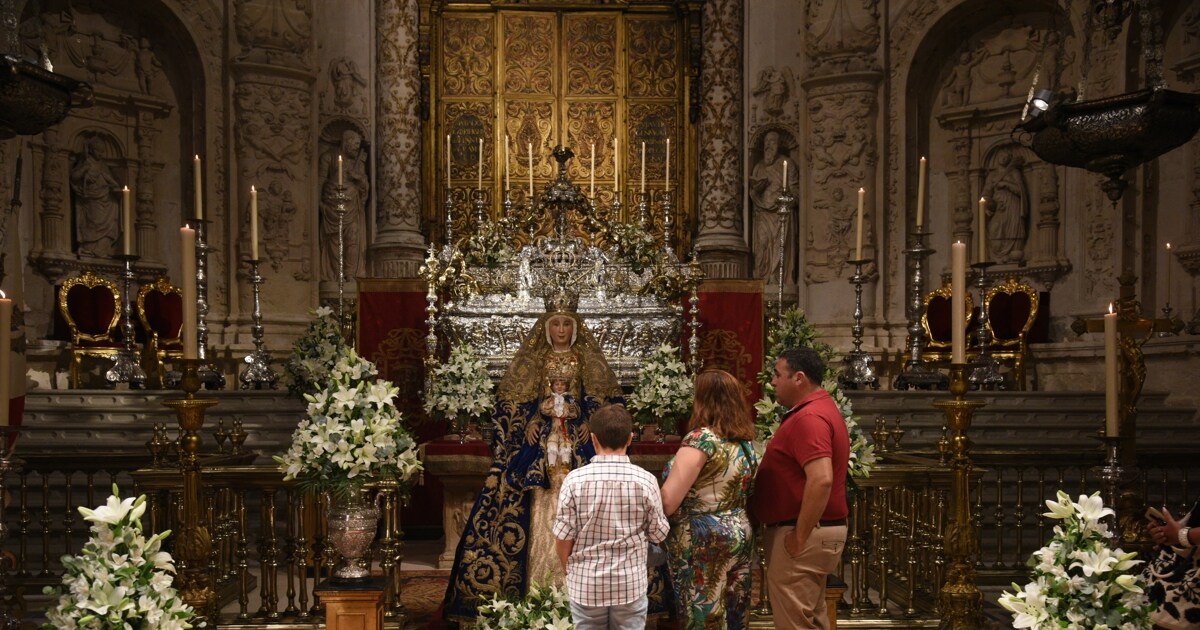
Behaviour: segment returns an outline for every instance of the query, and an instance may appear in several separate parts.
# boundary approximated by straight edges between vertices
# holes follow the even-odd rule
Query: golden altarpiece
[[[575,183],[593,185],[597,205],[609,205],[617,194],[626,220],[644,186],[653,207],[669,185],[674,201],[671,220],[678,251],[690,251],[695,221],[695,179],[696,123],[699,116],[700,2],[618,3],[554,2],[507,3],[423,2],[421,29],[422,115],[426,120],[423,158],[423,215],[434,243],[445,238],[447,196],[461,198],[482,189],[491,217],[501,214],[507,190],[513,204],[526,203],[530,189],[539,190],[558,175],[552,152],[557,145],[571,148],[577,157],[568,164],[568,175]],[[454,216],[454,229],[469,228],[463,216]]]

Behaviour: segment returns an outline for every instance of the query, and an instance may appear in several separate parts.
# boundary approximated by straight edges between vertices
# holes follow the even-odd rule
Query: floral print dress
[[[748,441],[733,442],[723,439],[706,426],[690,432],[683,440],[680,447],[692,447],[706,453],[707,459],[699,475],[676,512],[669,516],[672,526],[666,542],[671,579],[681,617],[687,630],[715,628],[741,629],[747,626],[751,591],[752,530],[745,507],[758,465],[757,457]],[[664,471],[664,480],[674,463],[673,458]]]

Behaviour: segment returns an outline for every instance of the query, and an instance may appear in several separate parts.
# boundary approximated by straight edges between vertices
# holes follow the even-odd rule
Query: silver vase
[[[376,534],[381,514],[376,505],[359,492],[354,492],[349,497],[335,499],[328,515],[328,537],[331,544],[341,556],[341,562],[332,577],[343,580],[356,580],[368,578],[370,574],[370,550]]]

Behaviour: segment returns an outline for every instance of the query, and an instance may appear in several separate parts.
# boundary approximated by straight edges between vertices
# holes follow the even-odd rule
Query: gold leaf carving
[[[554,95],[553,70],[555,31],[555,17],[550,15],[520,13],[504,15],[504,74],[503,85],[506,93],[529,95]]]
[[[536,179],[547,179],[555,174],[555,163],[549,155],[555,143],[552,137],[552,131],[554,127],[554,108],[552,102],[540,101],[510,101],[505,104],[506,133],[514,140],[516,156],[513,160],[512,176],[515,181],[518,177],[525,182],[531,167],[528,152],[528,145],[533,144],[533,174]]]
[[[485,178],[490,171],[493,115],[490,101],[446,103],[445,120],[445,127],[451,138],[451,178],[458,180],[468,180],[472,183],[476,181],[479,156],[479,138],[484,139],[484,158]]]
[[[659,188],[663,186],[666,146],[666,139],[671,138],[674,145],[672,171],[672,180],[677,183],[678,148],[676,132],[677,106],[673,103],[636,103],[629,106],[628,125],[631,140],[629,149],[633,154],[624,170],[636,174],[640,177],[641,143],[646,142],[646,174],[648,187]],[[635,180],[629,179],[630,184],[634,184]],[[629,177],[623,172],[623,178]]]
[[[580,15],[567,15],[566,22],[567,59],[566,79],[568,96],[611,96],[616,94],[617,82],[616,76],[617,24],[615,16]]]
[[[494,27],[491,17],[449,17],[444,22],[443,71],[443,91],[446,96],[490,96],[494,90],[493,71]]]
[[[581,101],[583,102],[567,102],[567,144],[574,149],[576,159],[569,164],[569,174],[575,182],[587,183],[591,165],[591,144],[595,144],[595,177],[597,181],[605,181],[611,183],[613,174],[612,153],[612,140],[615,136],[616,124],[616,102]]]
[[[628,19],[626,23],[628,44],[629,92],[630,97],[675,97],[678,92],[678,49],[675,23],[666,19]]]

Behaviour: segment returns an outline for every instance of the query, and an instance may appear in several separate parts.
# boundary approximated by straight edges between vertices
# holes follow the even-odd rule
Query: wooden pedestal
[[[343,583],[332,579],[324,581],[313,590],[315,594],[325,606],[326,630],[382,630],[384,621],[384,595],[389,588],[390,577],[372,577],[359,582]]]

